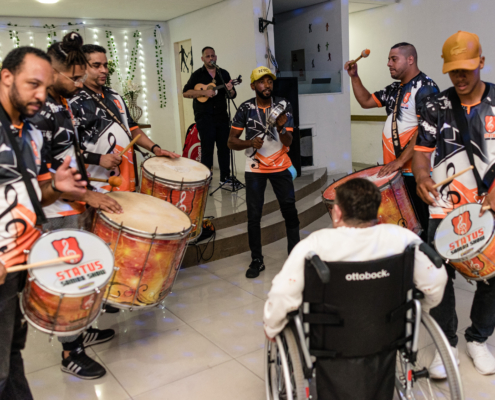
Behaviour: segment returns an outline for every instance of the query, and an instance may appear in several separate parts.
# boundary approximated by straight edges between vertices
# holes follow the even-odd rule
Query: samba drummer
[[[412,202],[423,230],[422,237],[425,241],[428,221],[428,206],[416,195],[416,184],[411,169],[411,163],[417,136],[418,123],[417,108],[422,99],[431,94],[438,92],[438,87],[434,81],[419,70],[417,63],[418,56],[415,47],[411,44],[402,42],[393,46],[389,53],[387,66],[389,67],[391,78],[400,81],[395,82],[383,89],[372,94],[365,88],[358,74],[357,63],[352,60],[345,63],[344,69],[348,72],[351,79],[354,94],[359,104],[366,109],[378,107],[386,107],[387,118],[382,133],[383,161],[386,166],[382,168],[378,175],[379,177],[386,176],[400,170],[402,174]]]
[[[0,166],[1,209],[0,214],[0,392],[0,398],[16,398],[28,400],[33,398],[25,376],[21,351],[24,347],[27,335],[27,323],[23,322],[17,293],[25,281],[25,273],[17,272],[6,274],[6,269],[16,264],[26,263],[26,252],[41,235],[35,224],[43,223],[45,218],[42,207],[52,204],[59,199],[61,192],[70,192],[77,196],[84,196],[86,184],[76,170],[70,167],[70,157],[66,157],[64,161],[52,176],[44,159],[43,138],[41,132],[29,123],[25,118],[34,116],[41,108],[46,99],[47,89],[52,84],[53,74],[49,56],[41,50],[31,47],[20,47],[13,50],[5,57],[0,74]]]
[[[428,234],[428,243],[433,242],[437,228],[441,222],[452,210],[469,203],[474,203],[493,186],[495,175],[495,145],[493,133],[495,129],[495,85],[481,81],[480,72],[486,61],[482,55],[478,35],[460,31],[447,39],[443,46],[443,73],[448,73],[454,87],[427,98],[419,108],[419,133],[413,160],[413,170],[417,183],[418,193],[429,206],[430,218]],[[470,316],[472,324],[465,332],[468,355],[472,358],[477,371],[482,374],[495,374],[495,359],[488,349],[485,341],[494,333],[495,323],[495,279],[489,279],[486,283],[478,281]],[[447,267],[449,278],[442,303],[430,312],[445,333],[459,363],[457,346],[458,342],[457,332],[458,322],[455,307],[455,291],[453,285],[456,270]],[[439,355],[437,352],[429,369],[430,377],[442,379],[447,376]],[[449,184],[442,185],[437,192],[433,185],[470,166],[475,166],[474,170],[457,177]],[[483,201],[495,211],[495,192],[491,191]],[[432,178],[430,177],[431,155],[434,154]]]
[[[82,87],[87,75],[86,71],[87,65],[86,57],[81,48],[83,43],[82,37],[77,32],[71,32],[64,37],[62,42],[57,42],[51,45],[47,51],[51,59],[54,73],[53,85],[49,88],[46,102],[38,114],[28,120],[43,133],[47,162],[53,172],[58,170],[66,156],[71,156],[71,165],[85,175],[85,168],[80,151],[75,152],[75,147],[79,147],[77,141],[67,100],[75,94]],[[84,333],[70,336],[58,336],[58,340],[62,342],[63,352],[61,370],[84,379],[93,379],[101,377],[106,373],[105,368],[85,354],[84,348],[109,341],[114,337],[115,331],[111,329],[101,330],[89,327]],[[116,201],[107,195],[88,189],[83,196],[75,196],[69,193],[62,194],[61,199],[43,210],[49,221],[43,225],[43,230],[47,231],[66,228],[80,228],[80,217],[87,205],[112,213],[121,213],[122,209]]]
[[[109,72],[106,51],[102,46],[90,44],[81,46],[88,60],[87,77],[84,83],[84,87],[70,101],[79,134],[85,162],[89,164],[87,169],[92,178],[107,179],[113,176],[121,176],[122,184],[114,189],[118,191],[135,191],[136,167],[135,156],[132,146],[121,157],[120,153],[129,145],[131,141],[139,136],[136,144],[158,156],[179,157],[176,153],[161,149],[159,145],[150,140],[132,119],[126,104],[120,95],[114,90],[105,85]],[[104,192],[112,190],[108,183],[95,182],[94,186]]]

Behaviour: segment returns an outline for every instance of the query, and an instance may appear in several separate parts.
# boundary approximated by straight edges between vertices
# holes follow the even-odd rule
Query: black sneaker
[[[61,369],[62,371],[73,375],[81,379],[91,380],[92,379],[98,379],[106,374],[105,368],[88,356],[86,354],[83,347],[79,347],[71,351],[68,357],[62,360]],[[63,357],[63,351],[62,353],[62,359]]]
[[[112,313],[117,313],[121,310],[117,308],[112,306],[107,303],[106,305],[105,303],[104,307],[105,313],[109,313],[114,314]]]
[[[255,278],[259,276],[260,272],[264,270],[265,266],[262,261],[258,259],[254,259],[251,263],[248,270],[246,272],[246,277],[249,278]]]
[[[107,329],[103,330],[95,329],[90,327],[87,331],[82,334],[82,344],[84,347],[88,347],[99,344],[104,343],[112,339],[115,335],[115,331],[112,329]]]

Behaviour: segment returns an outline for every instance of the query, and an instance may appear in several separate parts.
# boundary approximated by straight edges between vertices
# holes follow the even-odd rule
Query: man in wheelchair
[[[280,272],[274,279],[264,309],[264,327],[267,338],[273,341],[288,322],[288,314],[296,312],[304,302],[309,302],[316,314],[304,321],[306,326],[311,324],[310,349],[316,358],[315,367],[316,386],[319,400],[335,399],[384,400],[393,398],[397,347],[383,347],[388,339],[393,341],[405,324],[406,308],[396,306],[405,302],[406,292],[411,293],[413,285],[425,295],[421,302],[423,311],[427,311],[440,303],[447,280],[445,268],[440,264],[438,269],[419,248],[411,249],[411,245],[419,245],[423,243],[416,234],[404,228],[389,224],[377,224],[377,214],[382,198],[380,191],[371,181],[358,178],[347,181],[336,189],[336,201],[331,213],[334,229],[323,229],[313,233],[295,247]],[[304,266],[309,254],[316,254],[324,263],[330,263],[330,280],[333,294],[325,293],[321,282],[310,278]],[[326,301],[332,296],[337,301],[346,299],[337,311]],[[388,320],[400,320],[398,324],[392,321],[389,326],[380,322],[381,315],[386,315]],[[404,265],[406,252],[410,254],[409,268]],[[333,263],[344,268],[344,272],[339,275],[338,268],[332,269]],[[374,332],[374,326],[385,326],[385,332],[378,330]],[[341,343],[341,349],[331,347],[336,343]],[[406,287],[407,275],[408,269],[410,285]],[[394,311],[389,313],[391,307],[396,307]],[[374,260],[379,260],[374,264],[368,264]]]

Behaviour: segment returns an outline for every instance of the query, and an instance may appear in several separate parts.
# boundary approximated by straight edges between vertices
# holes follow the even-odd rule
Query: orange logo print
[[[410,98],[411,94],[411,92],[410,92],[406,94],[405,95],[403,99],[403,104],[407,104]]]
[[[484,262],[477,257],[470,260],[469,261],[469,268],[476,271],[482,271],[485,266]]]
[[[495,116],[485,116],[485,128],[488,133],[492,133],[495,132]]]
[[[118,100],[114,99],[115,104],[116,104],[119,109],[121,113],[124,113],[124,111],[122,107],[122,106]]]
[[[80,262],[83,257],[83,252],[80,248],[76,238],[72,237],[67,238],[53,241],[52,244],[55,249],[58,253],[59,257],[72,256],[72,254],[75,258],[64,262],[70,264],[75,264]]]
[[[458,235],[464,235],[468,233],[472,225],[472,223],[470,219],[470,215],[469,211],[467,211],[453,218],[452,221],[454,232]]]

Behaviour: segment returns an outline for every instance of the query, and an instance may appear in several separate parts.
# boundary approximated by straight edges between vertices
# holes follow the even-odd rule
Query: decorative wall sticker
[[[179,52],[179,53],[181,57],[181,72],[183,72],[184,71],[183,66],[184,64],[184,66],[188,73],[189,73],[189,69],[187,64],[186,61],[188,57],[188,55],[184,49],[182,45],[181,44],[181,49]]]
[[[326,25],[326,30],[328,33],[329,26],[328,22]]]
[[[331,61],[331,53],[328,53],[328,60],[326,61]]]
[[[320,52],[320,44],[317,45],[318,52]]]
[[[315,68],[314,59],[312,61],[312,67]]]
[[[312,31],[312,24],[309,24],[309,33],[313,32]]]
[[[326,50],[328,51],[329,44],[327,41],[326,46]]]

